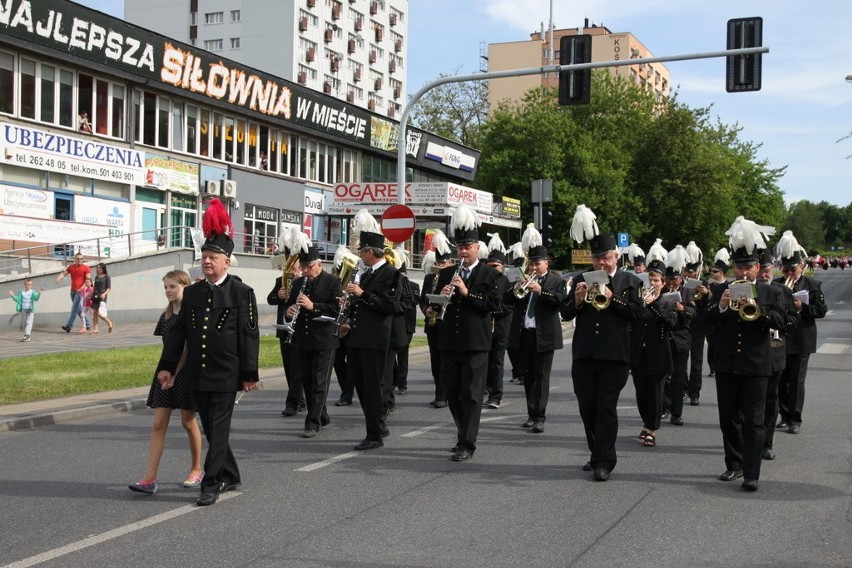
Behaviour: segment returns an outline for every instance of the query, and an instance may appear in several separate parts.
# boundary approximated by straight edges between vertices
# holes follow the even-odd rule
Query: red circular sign
[[[399,204],[395,204],[386,209],[381,218],[381,228],[384,235],[388,240],[394,243],[404,242],[411,237],[415,229],[415,217],[413,212],[409,207]]]

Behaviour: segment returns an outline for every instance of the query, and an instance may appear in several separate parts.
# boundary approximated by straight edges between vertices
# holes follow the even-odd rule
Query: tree
[[[786,222],[783,226],[783,230],[792,230],[800,244],[811,254],[825,249],[825,230],[823,224],[822,214],[818,206],[806,200],[801,200],[790,205]]]
[[[481,128],[487,118],[487,83],[483,81],[442,84],[427,92],[415,105],[410,114],[411,122],[414,126],[470,147],[478,147]],[[460,74],[458,67],[453,75],[440,74],[439,79]]]

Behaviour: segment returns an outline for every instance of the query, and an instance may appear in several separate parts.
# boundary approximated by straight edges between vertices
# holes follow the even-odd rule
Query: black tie
[[[462,279],[466,282],[467,281],[470,274],[470,269],[464,266],[461,270],[461,275]]]

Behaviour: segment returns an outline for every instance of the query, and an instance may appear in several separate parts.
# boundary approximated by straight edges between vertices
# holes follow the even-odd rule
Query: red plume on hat
[[[218,235],[223,235],[230,236],[233,232],[233,227],[232,222],[223,204],[218,198],[213,198],[203,216],[202,227],[205,238],[211,239]]]

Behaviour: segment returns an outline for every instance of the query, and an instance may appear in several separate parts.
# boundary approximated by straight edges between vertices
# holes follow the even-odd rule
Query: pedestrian
[[[16,311],[21,314],[21,328],[23,332],[23,336],[20,342],[29,342],[31,337],[36,303],[40,298],[43,288],[36,290],[33,287],[33,278],[24,278],[23,289],[16,293],[11,290],[8,291],[10,296],[16,303]]]
[[[63,280],[67,275],[71,275],[71,282],[70,293],[72,305],[67,322],[62,328],[67,334],[71,331],[79,314],[82,298],[79,292],[82,287],[87,276],[91,277],[91,271],[89,267],[83,263],[83,255],[78,252],[74,258],[74,262],[64,269],[56,279],[57,284]]]
[[[108,316],[107,305],[107,297],[111,291],[111,280],[108,274],[106,265],[102,262],[96,266],[96,276],[94,282],[94,291],[92,297],[92,334],[98,334],[98,323],[100,319],[107,323],[109,333],[113,332],[114,324]]]
[[[90,276],[85,278],[84,283],[79,292],[81,297],[79,315],[81,322],[81,327],[77,332],[84,333],[88,333],[91,329],[92,323],[92,298],[94,291],[93,279]]]
[[[201,433],[196,420],[197,406],[184,372],[186,354],[185,350],[181,355],[172,380],[163,384],[155,376],[150,389],[146,405],[154,410],[146,470],[140,480],[128,486],[133,491],[149,494],[155,494],[158,488],[157,476],[160,462],[165,445],[167,431],[173,410],[178,409],[181,415],[181,423],[188,436],[191,461],[190,471],[182,486],[188,488],[197,488],[202,480],[201,455]],[[154,336],[161,336],[164,344],[167,340],[179,317],[181,310],[184,288],[190,285],[190,276],[184,271],[170,271],[163,278],[164,289],[168,304],[159,319],[154,331]]]
[[[259,334],[257,306],[254,291],[239,279],[228,274],[234,245],[232,238],[233,226],[221,201],[213,199],[204,214],[202,226],[206,239],[202,247],[201,266],[206,279],[185,289],[180,314],[166,342],[158,367],[158,380],[164,385],[171,383],[186,345],[185,373],[188,383],[194,392],[204,433],[208,443],[208,449],[204,464],[204,474],[197,506],[213,505],[221,492],[237,489],[241,483],[240,471],[229,443],[231,422],[237,391],[253,391],[258,385]]]

